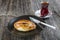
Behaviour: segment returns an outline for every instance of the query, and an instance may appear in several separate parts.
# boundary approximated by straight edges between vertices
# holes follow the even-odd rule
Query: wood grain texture
[[[22,0],[11,0],[9,7],[9,11],[8,11],[7,15],[17,15],[15,16],[27,15],[32,14],[31,10],[32,11],[31,9],[31,5],[29,0],[24,0],[26,1]]]
[[[15,17],[25,15],[34,15],[34,13],[35,11],[40,9],[41,8],[41,4],[40,3],[42,0],[0,0],[0,15],[1,13],[0,17],[1,15],[0,20],[1,18],[0,27],[1,25],[0,30],[0,39],[3,40],[60,40],[60,30],[59,32],[60,28],[60,22],[59,9],[60,11],[59,7],[59,3],[56,2],[59,0],[54,1],[56,0],[43,0],[44,1],[49,1],[50,5],[49,4],[49,9],[53,12],[53,16],[52,16],[48,19],[45,20],[45,22],[58,28],[57,30],[53,30],[53,29],[47,27],[43,30],[42,31],[39,35],[37,35],[30,37],[32,36],[28,37],[22,37],[20,38],[16,36],[14,36],[11,34],[9,32],[7,28],[8,22]],[[57,6],[57,4],[58,4],[58,5]]]
[[[1,40],[4,29],[2,28],[4,28],[5,16],[7,12],[8,8],[9,0],[0,0],[0,40]]]
[[[10,0],[0,0],[0,15],[6,15],[8,9],[9,1]]]

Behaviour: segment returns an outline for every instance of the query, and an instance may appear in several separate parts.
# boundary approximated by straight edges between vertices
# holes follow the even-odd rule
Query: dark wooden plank
[[[22,1],[24,0],[11,0],[10,6],[9,7],[9,11],[7,15],[13,15],[11,14],[18,16],[30,14],[32,13],[31,10],[32,12],[30,2],[29,0]]]
[[[24,1],[24,0],[10,0],[10,3],[9,6],[8,5],[9,2],[7,0],[4,1],[4,0],[2,1],[2,0],[0,0],[0,3],[2,3],[0,4],[1,7],[0,8],[3,8],[4,10],[3,10],[4,13],[3,14],[5,13],[6,14],[6,16],[2,17],[1,18],[3,22],[1,23],[5,25],[4,27],[4,31],[3,31],[2,40],[60,40],[60,31],[59,30],[56,31],[50,28],[47,27],[41,32],[41,34],[32,37],[28,37],[26,38],[25,36],[24,38],[18,38],[19,37],[13,36],[9,33],[9,31],[7,30],[7,27],[5,27],[6,26],[7,26],[9,21],[13,18],[17,16],[26,15],[30,14],[30,15],[32,14],[33,15],[34,13],[33,12],[35,12],[37,10],[40,9],[41,6],[40,3],[42,0],[26,0]],[[59,28],[60,27],[60,23],[59,20],[60,20],[60,17],[58,17],[58,15],[55,14],[53,14],[53,16],[48,19],[45,22],[51,25],[55,26]],[[56,4],[57,4],[55,0],[52,1],[52,0],[48,0],[50,4],[50,8],[48,9],[53,10],[54,9],[57,12],[58,13],[59,11],[57,12],[58,8],[59,8]],[[5,12],[7,10],[7,13]],[[5,18],[5,19],[2,19],[2,18]],[[46,2],[47,0],[45,0]],[[1,4],[3,4],[2,6]],[[33,8],[31,9],[31,7]],[[30,3],[30,2],[32,2]],[[8,7],[6,8],[6,7]],[[32,11],[34,11],[32,12]],[[5,6],[5,7],[4,6]],[[2,10],[2,9],[1,9]],[[6,9],[6,10],[5,10]],[[8,10],[7,9],[8,9]],[[5,11],[4,11],[5,10]],[[6,18],[5,17],[6,17]]]
[[[9,0],[0,0],[0,15],[6,15],[6,13],[8,9]]]
[[[2,37],[4,29],[4,23],[5,17],[4,16],[0,16],[0,40],[2,39]]]
[[[8,8],[9,0],[0,0],[0,40],[1,40],[4,28],[3,30],[4,27],[4,24],[5,16],[7,12]],[[4,16],[3,17],[3,15],[4,15]]]

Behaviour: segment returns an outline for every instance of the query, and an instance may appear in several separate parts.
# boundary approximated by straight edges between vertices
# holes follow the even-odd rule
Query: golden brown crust
[[[14,28],[18,30],[18,28],[22,28],[23,30],[20,29],[19,31],[28,31],[36,29],[36,27],[35,23],[34,23],[29,20],[22,19],[24,20],[20,20],[14,23]]]

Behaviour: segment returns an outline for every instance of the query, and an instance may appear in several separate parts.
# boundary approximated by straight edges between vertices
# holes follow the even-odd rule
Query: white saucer
[[[40,17],[42,18],[40,12],[42,10],[38,10],[36,11],[35,12],[35,16]],[[47,16],[43,17],[44,18],[48,18],[52,16],[52,13],[49,9],[49,12]]]

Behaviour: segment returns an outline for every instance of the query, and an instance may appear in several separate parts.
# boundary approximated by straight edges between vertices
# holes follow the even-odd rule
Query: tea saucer
[[[35,16],[42,18],[48,18],[52,16],[52,12],[49,10],[49,12],[47,16],[43,17],[41,17],[41,13],[39,12],[42,10],[38,10],[36,11],[35,12]]]

